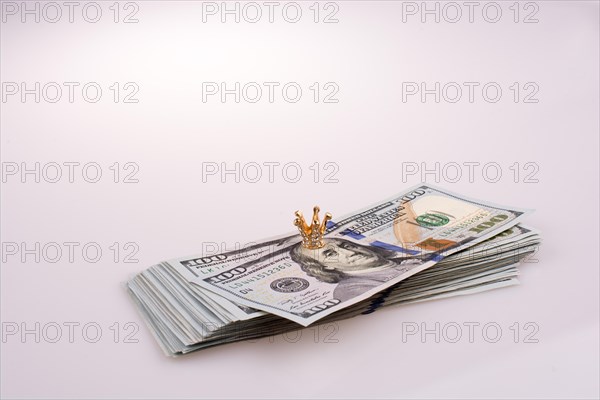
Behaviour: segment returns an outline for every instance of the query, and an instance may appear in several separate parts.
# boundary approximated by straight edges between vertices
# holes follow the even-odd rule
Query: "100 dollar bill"
[[[334,312],[354,304],[435,264],[447,256],[481,242],[517,224],[528,211],[469,199],[429,185],[421,185],[338,220],[331,221],[326,236],[326,246],[320,249],[307,249],[302,247],[298,235],[273,238],[255,247],[263,246],[263,255],[249,260],[239,257],[237,262],[224,262],[223,267],[203,270],[194,266],[194,260],[172,260],[171,265],[185,266],[192,274],[188,276],[192,282],[237,304],[281,316],[306,326]]]

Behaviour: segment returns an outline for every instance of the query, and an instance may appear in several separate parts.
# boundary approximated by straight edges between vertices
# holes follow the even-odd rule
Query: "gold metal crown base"
[[[323,239],[313,240],[307,240],[303,239],[302,243],[303,247],[307,248],[308,249],[317,249],[321,248],[325,246],[325,243]]]

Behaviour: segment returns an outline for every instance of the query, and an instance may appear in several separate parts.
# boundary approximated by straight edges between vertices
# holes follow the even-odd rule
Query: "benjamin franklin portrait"
[[[290,251],[291,259],[298,264],[306,274],[317,279],[322,282],[338,284],[334,290],[334,297],[342,301],[355,297],[396,277],[423,263],[431,258],[431,254],[405,257],[399,257],[397,252],[373,246],[366,246],[343,239],[337,238],[332,238],[327,240],[326,246],[319,249],[308,249],[299,244],[293,247]]]

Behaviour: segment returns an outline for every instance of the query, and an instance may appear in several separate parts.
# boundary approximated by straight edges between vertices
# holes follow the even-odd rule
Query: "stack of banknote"
[[[315,228],[322,227],[322,245],[318,248],[307,248],[304,232],[292,233],[260,241],[235,251],[218,254],[202,254],[165,261],[151,267],[132,278],[126,286],[152,333],[167,355],[179,355],[211,346],[283,333],[314,324],[322,324],[373,312],[383,307],[478,292],[517,284],[517,264],[536,251],[540,242],[539,232],[521,223],[522,218],[531,211],[470,199],[430,185],[420,185],[390,198],[345,216],[319,222],[316,218],[311,221]]]

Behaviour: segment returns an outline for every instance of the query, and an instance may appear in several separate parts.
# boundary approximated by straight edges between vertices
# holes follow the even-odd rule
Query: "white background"
[[[301,2],[301,21],[291,24],[282,17],[282,2],[269,24],[266,5],[258,23],[209,15],[203,23],[202,2],[138,1],[135,24],[121,21],[136,7],[120,3],[118,22],[114,22],[113,2],[99,2],[103,16],[94,24],[81,17],[85,2],[79,3],[70,24],[67,6],[57,23],[5,11],[0,31],[2,98],[1,109],[2,211],[1,323],[1,395],[5,398],[196,398],[363,397],[400,398],[597,398],[599,394],[598,154],[599,136],[599,6],[595,1],[517,3],[518,23],[512,2],[497,2],[503,14],[495,24],[495,9],[480,1],[469,23],[468,8],[459,2],[463,17],[453,24],[454,10],[439,2],[440,22],[433,15],[409,14],[411,3],[338,1],[337,24],[321,21],[333,8],[321,3],[318,24],[308,2]],[[340,323],[326,330],[305,329],[295,343],[293,335],[217,347],[174,359],[163,355],[126,294],[123,283],[136,273],[161,260],[197,253],[216,244],[226,249],[292,230],[293,211],[318,205],[338,216],[389,196],[422,181],[496,203],[537,209],[526,223],[542,230],[544,242],[534,261],[522,266],[521,285],[485,293],[383,310]],[[277,90],[272,104],[265,93],[257,104],[214,96],[202,101],[202,82],[241,82],[297,82],[304,92],[298,103],[287,102]],[[429,89],[452,82],[477,82],[472,103],[464,85],[463,98],[452,104],[453,91],[436,103],[433,95],[403,97],[403,82],[425,82]],[[65,85],[61,99],[51,104],[55,92],[40,93],[39,104],[32,95],[8,95],[12,82],[34,88],[35,82],[78,82],[72,104]],[[54,263],[54,253],[22,255],[23,247],[34,248],[38,241],[41,249],[51,243],[78,242],[72,263],[66,252]],[[335,82],[337,103],[314,102],[309,85]],[[80,162],[71,184],[63,165],[61,180],[50,184],[52,163]],[[280,162],[270,183],[266,166],[259,182],[249,183],[252,163]],[[240,162],[239,183],[234,174],[202,176],[208,162],[234,167]],[[81,86],[94,81],[104,90],[98,102],[90,103],[81,96]],[[80,168],[95,161],[103,172],[98,183],[87,183]],[[98,262],[85,261],[80,250],[88,242],[103,249]],[[503,90],[496,103],[484,99],[480,89],[491,81]],[[126,82],[137,84],[136,103],[123,103]],[[136,183],[123,183],[126,162],[137,164]],[[409,326],[434,330],[438,322],[440,335],[406,335]],[[129,241],[139,246],[134,263],[123,263]],[[489,343],[495,331],[481,332],[486,323],[503,329],[497,343]],[[539,89],[530,104],[523,101],[527,82]],[[294,184],[293,168],[284,177],[282,165],[299,166],[303,176]],[[405,175],[410,167],[434,170],[439,161],[439,173]],[[33,174],[21,176],[22,165],[33,169],[40,162],[40,183]],[[82,333],[85,323],[101,327],[103,336],[93,344],[94,328]],[[324,164],[334,162],[336,174],[325,180]],[[140,328],[126,344],[127,322]],[[463,327],[461,339],[452,344],[455,323]],[[117,104],[109,87],[117,81],[121,91]],[[465,323],[477,323],[471,344]],[[538,329],[526,344],[527,322]],[[110,166],[117,162],[121,171],[116,183]],[[516,81],[521,89],[516,103],[511,86]],[[116,262],[110,246],[116,242],[121,249]],[[479,162],[471,177],[464,163]],[[77,323],[71,343],[66,324]],[[62,336],[54,341],[56,324],[62,327]],[[522,22],[533,11],[534,24]],[[319,162],[319,177],[309,167]]]

